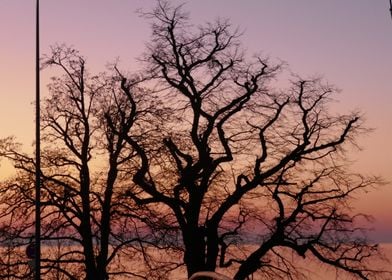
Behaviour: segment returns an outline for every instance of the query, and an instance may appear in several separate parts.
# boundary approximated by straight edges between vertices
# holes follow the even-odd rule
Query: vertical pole
[[[40,228],[41,224],[40,217],[40,210],[41,205],[40,198],[40,168],[41,164],[40,160],[40,63],[39,59],[40,55],[39,44],[39,0],[36,0],[36,70],[36,118],[36,149],[35,153],[36,159],[35,182],[35,255],[34,264],[35,270],[34,276],[35,280],[40,280],[41,276],[40,269],[41,267],[40,262],[41,264]]]

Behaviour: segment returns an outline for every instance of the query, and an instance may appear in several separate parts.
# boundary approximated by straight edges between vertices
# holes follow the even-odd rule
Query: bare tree
[[[85,59],[73,49],[62,46],[55,46],[50,55],[44,58],[44,67],[55,67],[63,75],[53,78],[49,87],[50,95],[45,101],[42,119],[42,141],[44,145],[42,156],[42,238],[44,246],[42,261],[43,274],[46,278],[61,279],[59,275],[68,279],[108,279],[117,275],[147,279],[149,274],[140,267],[131,267],[124,264],[123,258],[132,256],[136,259],[143,248],[142,242],[152,240],[151,233],[146,225],[145,211],[140,207],[136,209],[131,200],[123,195],[127,182],[125,175],[132,172],[132,162],[136,155],[132,147],[125,142],[125,137],[135,121],[142,121],[153,103],[141,88],[137,87],[136,79],[126,78],[114,67],[113,73],[91,76],[86,69]],[[6,276],[24,279],[32,272],[27,265],[27,260],[20,248],[32,240],[34,216],[33,188],[35,164],[32,157],[20,152],[12,139],[3,139],[0,154],[13,162],[18,171],[17,177],[1,185],[2,224],[3,242],[17,242],[10,261],[2,264],[11,272]],[[128,102],[127,96],[132,96],[134,103]],[[135,105],[140,102],[144,102],[137,110]],[[116,129],[117,133],[112,132],[112,128]]]
[[[154,11],[143,15],[152,20],[152,39],[143,58],[152,82],[161,91],[157,98],[172,109],[170,115],[157,131],[150,133],[149,138],[154,138],[154,146],[130,132],[124,139],[135,151],[139,159],[138,169],[133,175],[136,190],[127,194],[140,206],[159,209],[160,222],[155,230],[162,230],[169,239],[179,241],[172,246],[183,250],[183,260],[189,276],[199,271],[213,271],[225,268],[236,280],[245,279],[255,274],[272,279],[293,279],[301,273],[281,250],[288,249],[303,257],[309,257],[347,272],[359,279],[368,279],[383,275],[382,271],[372,268],[368,261],[379,254],[378,248],[366,239],[364,223],[369,217],[351,213],[350,200],[356,194],[380,183],[380,178],[364,176],[350,172],[345,150],[355,146],[355,138],[365,131],[360,113],[356,112],[343,115],[332,114],[329,109],[331,97],[337,90],[319,79],[302,79],[295,76],[286,90],[276,90],[273,83],[282,66],[259,56],[249,62],[241,48],[238,34],[227,21],[218,21],[197,27],[191,25],[181,7],[172,7],[162,0]]]
[[[165,279],[163,272],[185,267],[189,276],[201,271],[220,271],[238,280],[253,277],[271,279],[305,279],[305,275],[292,259],[291,254],[329,265],[358,279],[375,279],[389,276],[386,272],[372,266],[370,262],[380,256],[380,249],[366,238],[368,216],[354,213],[350,207],[352,197],[380,183],[380,179],[350,172],[347,149],[355,148],[358,135],[369,130],[364,127],[359,111],[341,115],[330,112],[330,107],[335,88],[319,79],[292,78],[287,88],[279,89],[277,79],[283,66],[262,57],[248,58],[241,47],[239,32],[232,29],[229,22],[220,20],[197,27],[192,26],[181,7],[172,7],[162,0],[152,12],[143,14],[152,21],[152,38],[142,58],[145,66],[140,77],[130,77],[114,66],[111,73],[92,76],[86,71],[85,59],[72,49],[56,46],[50,56],[45,58],[45,65],[58,68],[65,75],[54,79],[49,88],[51,93],[43,110],[42,199],[43,239],[49,246],[43,257],[45,277],[56,279],[104,279],[121,277],[152,279]],[[24,279],[31,273],[20,246],[28,243],[33,233],[33,193],[34,159],[20,152],[12,139],[2,139],[0,154],[13,161],[19,172],[17,177],[1,184],[1,241],[8,244],[8,258],[0,260],[1,273],[6,277]],[[83,274],[78,274],[75,268],[83,268]]]

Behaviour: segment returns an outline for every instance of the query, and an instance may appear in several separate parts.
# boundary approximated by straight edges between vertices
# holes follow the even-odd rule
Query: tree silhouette
[[[161,90],[161,98],[172,107],[172,112],[155,138],[161,138],[154,150],[131,135],[125,139],[134,148],[141,164],[132,178],[139,190],[129,194],[140,206],[155,207],[161,205],[170,211],[159,213],[166,223],[162,228],[172,230],[173,238],[180,240],[183,253],[183,260],[189,276],[199,271],[215,271],[218,266],[232,272],[236,280],[244,279],[256,273],[272,279],[295,277],[299,272],[282,250],[288,249],[303,257],[313,256],[317,260],[347,272],[360,279],[369,279],[378,273],[367,264],[367,259],[379,254],[377,246],[370,245],[364,236],[362,219],[368,219],[365,215],[350,214],[350,200],[352,196],[380,182],[378,178],[351,173],[348,168],[345,150],[355,145],[355,138],[366,130],[362,124],[362,117],[358,112],[342,115],[330,113],[329,104],[336,89],[318,79],[302,79],[295,76],[287,90],[275,90],[273,82],[282,67],[258,56],[250,62],[241,49],[238,32],[231,29],[229,22],[220,20],[195,28],[189,23],[187,14],[179,7],[172,7],[166,2],[159,2],[158,8],[143,15],[152,20],[152,37],[144,56],[144,61],[151,78]]]
[[[44,58],[43,67],[54,67],[64,75],[52,78],[49,88],[50,96],[45,100],[42,118],[42,141],[43,145],[41,174],[42,180],[42,238],[45,249],[42,260],[43,276],[47,279],[61,279],[58,275],[63,275],[64,279],[107,279],[112,275],[117,275],[147,278],[154,274],[154,267],[149,266],[149,271],[131,267],[121,261],[126,256],[136,259],[138,253],[143,251],[143,242],[155,240],[152,232],[147,227],[148,218],[144,209],[135,207],[131,200],[123,195],[124,189],[128,183],[127,175],[133,172],[132,162],[136,155],[131,146],[127,145],[124,138],[128,133],[134,122],[142,120],[154,103],[137,84],[136,79],[133,83],[125,82],[116,67],[113,73],[93,76],[87,72],[85,60],[78,52],[65,46],[55,46],[50,55]],[[33,158],[20,152],[12,138],[3,139],[0,154],[11,160],[18,171],[17,177],[1,185],[2,221],[3,242],[14,244],[10,251],[8,263],[1,263],[5,268],[3,277],[13,277],[24,279],[31,273],[24,252],[20,252],[20,246],[30,242],[33,234],[34,210],[33,188],[35,164]],[[135,104],[127,103],[126,95],[133,95]],[[144,102],[136,111],[135,103]],[[112,127],[121,133],[114,134]],[[149,254],[143,252],[145,259]],[[106,122],[110,118],[110,125]]]
[[[237,279],[303,279],[307,277],[295,263],[292,254],[334,267],[359,279],[381,278],[389,274],[372,266],[371,260],[380,256],[380,249],[366,238],[368,216],[354,213],[349,205],[356,195],[382,182],[378,177],[369,177],[350,171],[347,150],[355,148],[358,135],[367,131],[359,112],[344,114],[331,113],[331,101],[337,89],[319,79],[304,79],[294,75],[286,87],[279,86],[277,78],[285,66],[261,57],[248,58],[242,49],[240,33],[232,28],[229,22],[220,20],[196,27],[191,25],[181,6],[173,7],[162,0],[153,11],[142,15],[152,21],[152,37],[141,60],[144,64],[139,76],[127,76],[114,65],[111,72],[93,76],[87,72],[84,58],[74,50],[62,46],[53,48],[51,55],[45,58],[44,66],[58,67],[64,75],[53,79],[49,88],[51,95],[45,102],[43,113],[42,200],[43,240],[51,245],[43,258],[44,275],[57,279],[104,279],[122,277],[149,279],[165,279],[165,272],[184,266],[189,276],[201,271],[220,271]],[[30,272],[18,246],[27,243],[32,236],[34,159],[20,152],[12,139],[2,139],[0,154],[13,161],[19,171],[18,176],[1,185],[1,239],[10,243],[8,257],[1,260],[2,273],[8,277],[23,278]],[[84,270],[82,276],[75,268]]]

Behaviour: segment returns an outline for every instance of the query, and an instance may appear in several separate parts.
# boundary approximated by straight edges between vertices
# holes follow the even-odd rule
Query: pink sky
[[[243,42],[249,53],[260,53],[286,61],[290,66],[290,70],[303,76],[321,75],[342,90],[335,110],[346,111],[359,108],[364,112],[369,126],[375,128],[375,132],[361,139],[362,152],[353,154],[354,168],[367,174],[377,174],[392,182],[392,149],[390,145],[392,137],[392,24],[387,0],[330,0],[326,1],[308,0],[285,1],[261,0],[188,0],[184,9],[190,11],[193,22],[197,24],[220,17],[231,19],[232,24],[244,31]],[[41,53],[48,53],[50,44],[66,43],[78,49],[87,57],[91,70],[102,71],[107,63],[119,57],[124,68],[137,69],[135,59],[143,50],[144,43],[149,40],[149,24],[134,13],[137,8],[149,9],[156,2],[149,0],[41,0]],[[0,0],[0,137],[14,135],[29,148],[34,138],[34,37],[34,0]],[[358,208],[374,215],[376,219],[374,237],[382,241],[392,241],[392,183],[357,200]],[[51,73],[44,70],[42,78],[44,96],[46,91],[45,84]],[[1,178],[8,171],[4,163],[0,170]]]

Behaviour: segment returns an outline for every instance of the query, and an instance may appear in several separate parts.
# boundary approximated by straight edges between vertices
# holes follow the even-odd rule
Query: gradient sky
[[[386,180],[392,182],[392,83],[392,24],[387,0],[248,0],[188,0],[184,8],[189,11],[193,22],[197,24],[220,17],[229,18],[234,26],[239,26],[244,32],[242,40],[249,53],[259,53],[288,62],[291,71],[305,77],[321,75],[342,90],[335,108],[341,112],[359,108],[364,112],[369,126],[375,128],[375,132],[360,139],[363,152],[353,154],[355,170],[368,174],[382,175]],[[119,58],[123,68],[138,69],[135,60],[141,53],[150,33],[148,22],[134,13],[139,7],[148,10],[155,4],[154,0],[41,0],[41,53],[48,53],[50,44],[63,43],[74,46],[85,56],[92,71],[103,71],[107,63]],[[35,0],[0,0],[0,137],[13,135],[30,149],[34,138],[34,40]],[[392,241],[392,183],[366,195],[358,197],[357,206],[359,210],[372,214],[376,219],[373,237],[381,241]],[[51,73],[47,70],[42,73],[42,95],[46,94],[46,83]],[[7,174],[7,165],[3,163],[0,169],[0,178]]]

